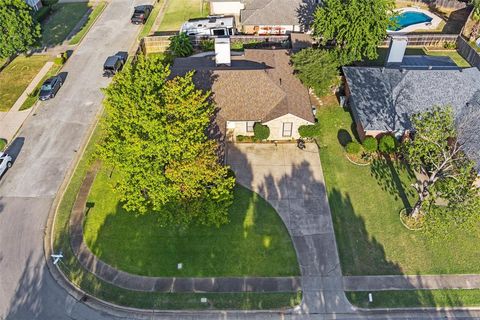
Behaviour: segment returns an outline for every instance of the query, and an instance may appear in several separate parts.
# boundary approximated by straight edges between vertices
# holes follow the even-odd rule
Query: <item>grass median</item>
[[[81,42],[81,41],[88,32],[105,8],[107,4],[106,2],[100,2],[95,4],[93,8],[91,13],[90,13],[86,22],[78,32],[70,39],[69,44],[71,45],[75,45]]]
[[[351,303],[357,306],[365,308],[397,308],[420,307],[469,307],[480,306],[480,289],[449,289],[447,290],[414,290],[392,291],[360,292],[346,292],[347,297]],[[373,302],[369,302],[368,294],[372,293]]]

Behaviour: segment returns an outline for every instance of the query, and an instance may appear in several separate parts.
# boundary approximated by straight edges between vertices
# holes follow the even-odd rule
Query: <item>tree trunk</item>
[[[419,198],[410,214],[411,218],[413,218],[417,222],[420,216],[420,210],[424,200]]]
[[[418,193],[418,199],[410,214],[410,218],[411,216],[416,222],[420,218],[421,208],[421,207],[423,203],[429,195],[429,187],[431,183],[430,180],[427,180],[422,183],[421,187],[417,188],[416,189]]]

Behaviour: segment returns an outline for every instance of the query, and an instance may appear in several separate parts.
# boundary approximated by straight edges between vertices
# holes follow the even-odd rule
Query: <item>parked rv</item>
[[[185,33],[190,36],[225,36],[234,35],[236,30],[235,24],[235,20],[233,16],[210,16],[206,18],[191,19],[184,23],[179,31]]]

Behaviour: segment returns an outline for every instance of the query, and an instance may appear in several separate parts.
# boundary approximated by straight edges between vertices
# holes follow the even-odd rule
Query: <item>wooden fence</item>
[[[480,53],[475,50],[463,37],[459,36],[457,40],[457,50],[462,57],[470,63],[470,65],[476,67],[480,69]]]
[[[238,46],[239,44],[244,45],[248,44],[269,45],[267,46],[275,45],[290,46],[290,37],[286,35],[259,36],[249,35],[232,35],[230,38],[232,47]],[[164,35],[160,36],[151,36],[143,38],[140,45],[144,54],[158,53],[167,51],[170,44],[170,40],[171,35]],[[189,38],[196,49],[201,46],[202,41],[209,40],[213,40],[215,36],[197,36]]]

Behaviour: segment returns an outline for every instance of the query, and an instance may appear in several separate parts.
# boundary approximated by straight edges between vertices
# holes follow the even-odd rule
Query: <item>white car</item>
[[[0,178],[12,165],[12,157],[5,153],[1,152],[0,153]]]

